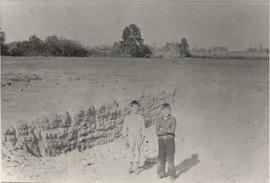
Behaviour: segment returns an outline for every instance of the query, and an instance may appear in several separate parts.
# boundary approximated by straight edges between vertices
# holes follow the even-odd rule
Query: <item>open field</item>
[[[176,134],[176,149],[175,164],[179,165],[186,162],[186,170],[177,178],[176,182],[194,183],[225,182],[263,183],[268,181],[268,133],[269,129],[268,124],[269,117],[268,113],[269,89],[268,68],[269,64],[266,60],[180,59],[174,61],[159,59],[96,58],[83,58],[3,57],[1,64],[1,125],[3,130],[9,124],[16,125],[23,122],[30,122],[36,118],[49,115],[54,112],[69,111],[72,115],[82,109],[86,108],[93,104],[98,106],[114,99],[120,100],[153,90],[162,90],[168,88],[175,88],[177,92],[173,108],[173,112],[178,122]],[[112,181],[116,182],[125,179],[132,181],[145,180],[156,182],[156,167],[152,167],[142,172],[138,177],[125,175],[124,162],[97,161],[91,168],[85,166],[88,162],[87,158],[93,155],[92,151],[100,152],[99,148],[107,148],[103,146],[81,153],[76,152],[76,158],[67,167],[66,161],[71,158],[71,154],[65,154],[53,159],[44,159],[47,168],[56,172],[59,180],[65,179],[74,166],[76,170],[73,176],[88,180],[95,176],[95,180]],[[112,173],[106,179],[106,172],[119,168],[119,172]],[[119,160],[119,153],[116,149],[111,156]],[[192,161],[191,154],[197,154],[199,161]],[[47,178],[56,179],[52,173],[47,173]],[[40,177],[45,177],[45,173],[41,171],[37,173]],[[122,143],[116,142],[115,146],[120,147]]]

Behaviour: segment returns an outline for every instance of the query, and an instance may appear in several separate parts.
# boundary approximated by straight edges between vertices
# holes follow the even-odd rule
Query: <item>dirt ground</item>
[[[175,87],[177,92],[172,111],[177,120],[175,162],[178,175],[176,182],[195,183],[224,182],[263,183],[268,182],[269,148],[268,104],[269,100],[268,73],[269,63],[265,60],[242,60],[186,59],[169,60],[157,59],[95,58],[75,58],[3,57],[1,63],[1,126],[3,130],[9,124],[15,125],[24,122],[30,122],[36,118],[56,112],[68,111],[72,114],[93,104],[100,105],[114,99],[121,100],[145,92]],[[87,182],[91,180],[107,182],[157,182],[156,163],[150,163],[140,175],[126,175],[126,164],[123,146],[120,140],[109,145],[99,146],[84,152],[73,152],[56,157],[40,159],[38,164],[28,167],[31,174],[24,177],[13,177],[13,180],[52,180],[72,182],[79,180]],[[155,142],[153,131],[150,127],[149,134],[151,141]],[[168,181],[167,177],[159,182],[164,182]]]

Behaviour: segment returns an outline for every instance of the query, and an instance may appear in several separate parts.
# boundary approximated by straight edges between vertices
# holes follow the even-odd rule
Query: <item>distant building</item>
[[[227,47],[217,46],[219,47],[214,47],[212,48],[213,52],[228,52],[229,51]]]
[[[191,50],[192,53],[205,53],[209,51],[207,49],[202,47],[198,47],[196,46],[197,47],[192,47]]]

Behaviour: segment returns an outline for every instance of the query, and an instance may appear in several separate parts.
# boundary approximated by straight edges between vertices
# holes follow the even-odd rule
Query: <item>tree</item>
[[[5,43],[6,36],[4,31],[1,31],[1,27],[0,29],[0,43],[3,44]]]
[[[0,51],[1,55],[8,55],[8,46],[5,44],[6,36],[4,31],[1,31],[1,27],[0,29]]]
[[[34,34],[30,36],[29,39],[29,50],[30,48],[29,54],[32,55],[44,55],[45,49],[43,41],[38,37]]]
[[[61,48],[60,40],[54,35],[50,36],[49,36],[45,38],[46,51],[48,55],[61,56],[63,54],[63,50]]]
[[[24,50],[19,46],[21,46],[20,42],[11,42],[13,43],[9,43],[9,51],[8,51],[11,56],[23,56],[24,54]]]
[[[125,49],[123,41],[119,41],[121,42],[115,42],[113,46],[113,55],[116,56],[128,56],[128,54]]]
[[[142,44],[143,44],[143,41],[141,37],[141,33],[139,28],[134,24],[130,24],[129,26],[124,29],[122,34],[122,38],[124,42],[133,41],[135,41],[137,45]]]
[[[141,32],[139,27],[138,27],[134,24],[130,24],[129,26],[125,27],[122,33],[122,38],[123,40],[114,44],[114,47],[113,47],[115,54],[119,54],[120,56],[124,56],[129,55],[133,57],[150,57],[151,53],[152,55],[150,48],[146,45],[144,45],[144,42],[141,36]]]
[[[78,43],[77,42],[66,39],[58,38],[58,37],[54,35],[52,36],[48,36],[45,40],[45,44],[47,55],[62,56],[81,56],[79,57],[87,56],[89,55],[89,51]]]
[[[142,41],[141,36],[140,29],[134,24],[130,24],[129,26],[125,27],[124,31],[123,29],[122,37],[124,45],[124,47],[125,51],[133,57],[139,57],[140,53],[140,50],[138,50],[142,47],[143,43],[143,39]]]
[[[190,55],[189,50],[189,46],[186,39],[187,38],[183,38],[181,41],[180,45],[179,46],[180,55],[185,57],[189,57]]]

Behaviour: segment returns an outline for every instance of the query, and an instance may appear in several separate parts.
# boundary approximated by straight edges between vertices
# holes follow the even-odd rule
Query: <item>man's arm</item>
[[[141,115],[141,121],[140,119],[141,123],[140,121],[141,127],[141,139],[140,143],[141,145],[145,142],[144,141],[146,135],[146,131],[144,119]]]
[[[158,136],[160,132],[159,133],[160,128],[159,119],[157,119],[156,122],[156,128],[155,129],[157,137]]]
[[[171,125],[169,127],[166,131],[166,133],[175,134],[176,126],[176,119],[174,118],[173,117]]]

